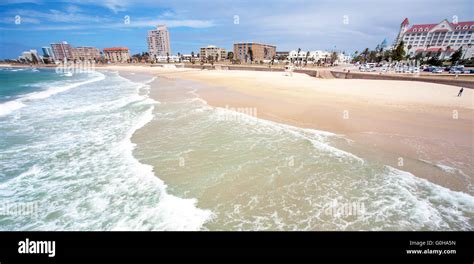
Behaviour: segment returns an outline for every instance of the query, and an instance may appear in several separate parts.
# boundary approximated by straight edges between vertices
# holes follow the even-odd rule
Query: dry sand
[[[474,94],[472,89],[464,89],[463,97],[456,97],[459,87],[420,82],[377,80],[369,80],[317,79],[304,74],[295,74],[288,76],[280,72],[230,71],[180,69],[165,69],[156,67],[126,66],[111,66],[106,69],[147,73],[166,78],[182,78],[208,84],[206,88],[199,88],[198,94],[211,105],[219,107],[248,107],[257,109],[257,117],[301,127],[328,131],[344,135],[350,140],[350,144],[342,142],[336,146],[365,158],[382,162],[456,191],[461,191],[473,194],[474,150]]]

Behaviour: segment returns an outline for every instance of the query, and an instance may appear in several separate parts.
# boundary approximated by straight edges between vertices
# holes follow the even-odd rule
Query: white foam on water
[[[121,145],[131,163],[135,164],[134,168],[136,176],[143,177],[147,177],[147,181],[155,185],[162,190],[160,201],[156,206],[143,211],[137,216],[132,219],[125,219],[118,222],[111,230],[139,230],[143,228],[142,223],[156,220],[153,230],[184,230],[195,231],[200,230],[203,224],[214,216],[210,210],[203,210],[196,207],[197,199],[184,199],[171,195],[166,192],[166,185],[159,178],[154,175],[152,166],[143,164],[134,158],[132,153],[136,145],[130,141],[134,132],[148,123],[153,119],[153,106],[145,112],[140,120],[129,132],[125,141]]]
[[[96,72],[97,76],[88,80],[60,86],[61,87],[51,87],[44,91],[30,93],[23,96],[22,95],[22,100],[24,101],[33,100],[44,99],[49,97],[55,94],[64,92],[73,88],[79,87],[79,86],[88,84],[100,81],[105,79],[105,75],[102,74],[98,72]]]
[[[215,107],[217,119],[227,115],[236,116],[235,120],[243,120],[243,122],[251,125],[254,124],[263,128],[267,128],[283,133],[287,133],[300,138],[310,141],[314,147],[322,151],[329,153],[334,156],[341,158],[348,158],[362,164],[365,163],[363,159],[353,154],[331,146],[326,142],[329,137],[343,137],[331,132],[306,128],[302,128],[280,123],[275,122],[248,115],[244,113],[237,112],[227,108]],[[191,102],[198,101],[202,101],[207,105],[205,101],[200,98],[195,98],[190,100]]]
[[[0,104],[0,116],[4,116],[9,114],[13,112],[14,111],[26,106],[25,104],[20,101],[14,100],[15,101],[10,101]]]
[[[374,202],[377,206],[376,211],[372,213],[381,219],[387,219],[385,228],[401,230],[472,230],[474,222],[474,197],[466,193],[453,191],[447,188],[440,186],[422,178],[417,177],[411,173],[386,166],[388,170],[388,174],[382,175],[384,183],[381,186],[379,201]],[[396,221],[390,223],[390,218],[396,218]]]
[[[20,98],[0,104],[0,116],[4,116],[8,115],[17,110],[26,106],[28,102],[34,100],[45,99],[53,95],[64,92],[73,88],[79,87],[79,86],[88,84],[100,81],[105,79],[105,75],[98,73],[95,73],[96,77],[90,79],[85,81],[68,84],[59,84],[61,85],[56,87],[57,83],[53,86],[43,91],[29,93],[21,96]]]
[[[27,108],[21,120],[26,125],[32,121],[36,122],[39,131],[44,124],[46,133],[36,132],[37,138],[27,147],[18,145],[6,150],[0,150],[0,154],[13,154],[12,161],[30,160],[35,163],[26,170],[0,184],[0,196],[5,202],[16,203],[32,200],[40,203],[39,217],[25,216],[14,216],[0,217],[0,229],[5,230],[200,230],[205,222],[213,218],[212,211],[197,208],[197,200],[180,198],[167,193],[167,186],[155,175],[151,166],[142,164],[131,155],[135,146],[130,140],[135,131],[153,119],[153,108],[157,103],[146,95],[137,97],[140,89],[147,89],[141,84],[134,83],[117,75],[111,77],[99,87],[91,82],[84,84],[77,90],[60,98],[44,98],[46,103],[36,103]],[[70,110],[77,107],[80,111]],[[37,111],[44,114],[35,115]],[[16,167],[11,164],[10,170]]]

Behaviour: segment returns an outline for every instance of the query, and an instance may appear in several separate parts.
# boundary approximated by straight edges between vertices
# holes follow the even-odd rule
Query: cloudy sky
[[[234,42],[250,41],[274,44],[281,51],[301,48],[302,50],[335,49],[350,53],[367,47],[372,48],[385,39],[391,43],[396,35],[401,21],[407,16],[411,23],[437,23],[444,19],[452,20],[455,15],[459,21],[472,21],[474,12],[471,0],[358,0],[222,0],[66,0],[62,1],[22,0],[1,0],[0,5],[0,59],[18,57],[23,50],[40,48],[54,42],[67,41],[74,46],[95,46],[99,48],[118,46],[130,47],[132,53],[146,51],[146,32],[160,24],[167,24],[170,32],[172,52],[190,53],[192,51],[198,52],[200,46],[215,45],[231,49]]]

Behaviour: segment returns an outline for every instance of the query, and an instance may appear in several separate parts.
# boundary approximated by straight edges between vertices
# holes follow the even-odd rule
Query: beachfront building
[[[349,55],[347,55],[343,53],[338,53],[338,58],[336,63],[339,64],[347,64],[351,63],[352,59],[353,58]]]
[[[22,52],[21,56],[19,56],[18,60],[22,62],[33,63],[38,63],[43,62],[42,58],[39,56],[36,50],[32,49],[32,50]]]
[[[275,55],[277,60],[285,60],[287,59],[289,55],[289,51],[276,51],[276,55]]]
[[[149,53],[151,57],[156,59],[158,57],[169,56],[172,54],[171,52],[169,32],[168,31],[166,25],[158,25],[156,30],[148,30],[148,35],[147,40]]]
[[[227,52],[226,49],[220,48],[215,46],[209,45],[209,46],[200,48],[200,58],[205,60],[209,58],[210,57],[212,57],[214,61],[218,61],[225,60],[227,56]]]
[[[55,60],[54,54],[51,47],[42,47],[43,55],[43,57],[48,58],[53,61]]]
[[[65,41],[64,41],[60,43],[52,43],[51,46],[54,57],[57,60],[63,61],[64,60],[72,60],[76,59],[75,53],[73,48]]]
[[[403,40],[407,54],[414,57],[417,53],[440,53],[440,59],[448,59],[457,49],[462,48],[463,53],[462,57],[468,59],[473,56],[474,33],[474,21],[458,22],[450,22],[446,19],[436,24],[418,24],[410,25],[408,18],[405,18],[401,24],[397,37],[394,44],[395,47]]]
[[[234,59],[238,59],[242,62],[247,62],[269,60],[273,59],[276,55],[276,46],[272,45],[257,43],[234,43]]]
[[[171,56],[159,56],[155,57],[156,62],[162,63],[166,62],[170,62],[174,63],[175,62],[179,62],[180,60],[180,58],[179,57],[174,55],[169,55]]]
[[[130,55],[129,49],[125,47],[113,47],[111,48],[104,48],[103,50],[104,54],[104,58],[108,61],[114,63],[124,63],[129,62],[131,58]]]
[[[91,61],[100,60],[101,57],[100,50],[97,48],[89,46],[82,46],[84,47],[80,47],[74,48],[75,52],[74,52],[77,59],[83,61]]]
[[[318,50],[312,51],[306,52],[308,51],[299,51],[294,50],[290,51],[288,56],[288,60],[293,61],[306,61],[306,60],[310,62],[323,62],[330,58],[331,54],[330,52],[326,51]]]

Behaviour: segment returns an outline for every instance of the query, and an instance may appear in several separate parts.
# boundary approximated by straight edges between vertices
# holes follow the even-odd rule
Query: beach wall
[[[423,77],[401,75],[381,74],[377,74],[353,72],[347,72],[324,70],[319,71],[311,69],[298,69],[293,72],[306,74],[312,77],[316,77],[326,79],[336,78],[343,79],[361,79],[384,80],[416,81],[435,83],[456,86],[474,89],[474,75],[472,79],[454,79],[454,75],[446,76],[429,76]],[[284,68],[276,68],[260,66],[236,65],[186,65],[186,64],[181,67],[188,68],[214,70],[236,70],[255,71],[278,72],[284,72]]]
[[[335,78],[346,79],[362,79],[385,80],[390,80],[411,81],[415,81],[435,83],[462,87],[474,89],[474,80],[463,80],[455,79],[454,80],[454,75],[449,77],[453,78],[453,79],[443,78],[441,76],[435,77],[402,76],[382,74],[358,73],[349,72],[331,71],[331,73]]]
[[[184,65],[185,68],[203,69],[212,70],[238,70],[259,71],[282,72],[285,70],[281,68],[273,68],[257,66],[248,66],[228,65],[213,65],[215,66],[209,65]]]

